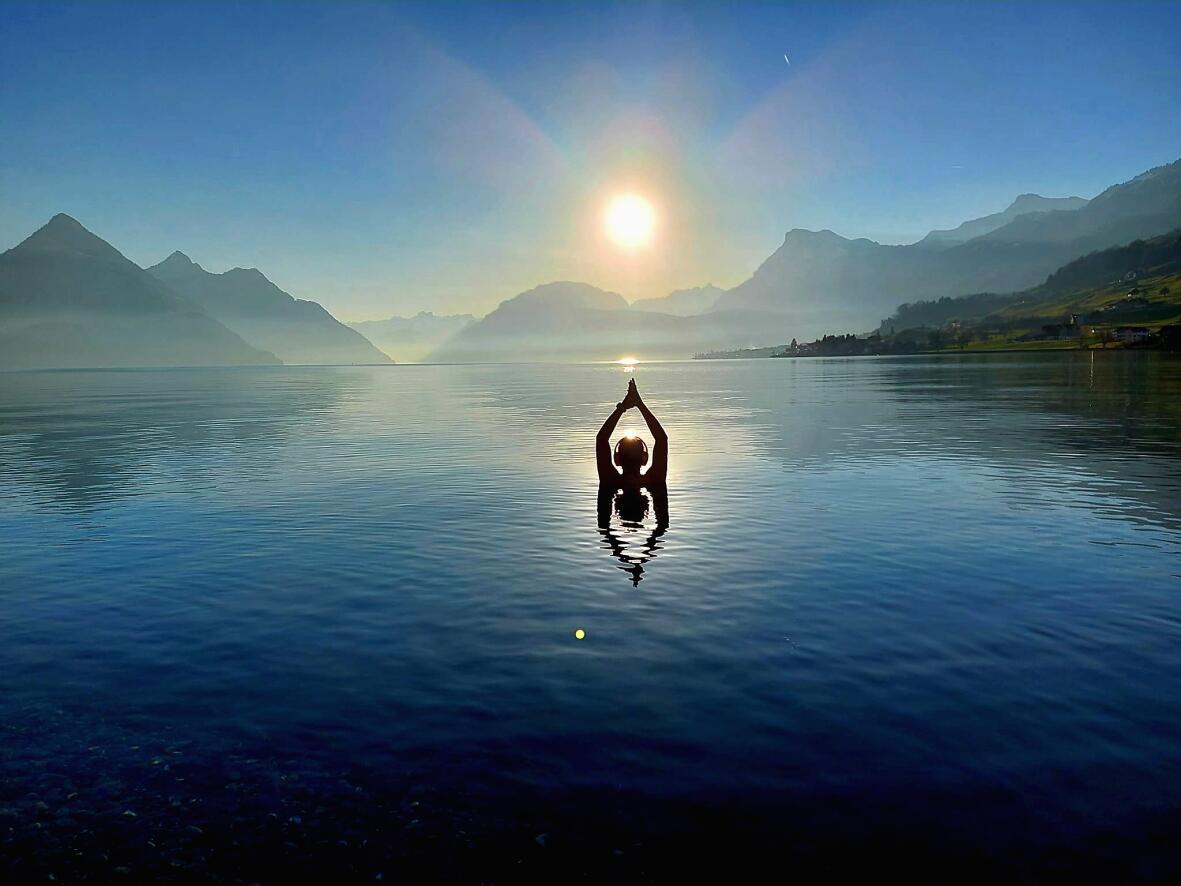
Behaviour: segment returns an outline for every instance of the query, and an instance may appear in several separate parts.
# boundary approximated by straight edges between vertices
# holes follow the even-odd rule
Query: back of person
[[[668,448],[668,434],[640,397],[634,378],[629,383],[627,394],[604,423],[596,437],[596,462],[600,485],[631,490],[664,485],[667,476]],[[622,415],[630,408],[637,408],[641,413],[654,439],[653,451],[650,458],[647,446],[641,438],[630,435],[622,437],[611,451],[609,440]],[[650,459],[651,465],[644,470]]]

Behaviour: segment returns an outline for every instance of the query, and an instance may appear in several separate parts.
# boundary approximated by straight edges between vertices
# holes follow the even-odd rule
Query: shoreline
[[[1137,348],[1051,348],[1007,347],[1001,348],[958,350],[927,350],[902,353],[860,354],[785,354],[747,355],[736,353],[713,356],[698,355],[690,359],[698,361],[744,359],[837,359],[936,356],[974,356],[1006,353],[1090,353],[1099,352],[1122,353],[1152,353],[1175,354],[1179,352],[1158,348],[1147,347]]]

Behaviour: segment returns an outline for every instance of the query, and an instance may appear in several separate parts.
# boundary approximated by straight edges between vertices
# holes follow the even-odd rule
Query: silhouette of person
[[[637,586],[643,574],[643,565],[654,557],[659,547],[659,540],[668,528],[667,467],[668,435],[640,397],[633,378],[629,384],[627,394],[604,423],[596,438],[596,460],[599,479],[597,510],[598,526],[605,542],[632,578],[633,586]],[[635,407],[641,412],[654,439],[652,463],[646,472],[641,472],[650,457],[643,439],[627,435],[619,440],[612,455],[609,439],[623,413]],[[612,510],[618,513],[623,528],[630,531],[641,529],[650,505],[649,494],[655,512],[656,526],[636,553],[629,553],[620,536],[611,526]]]
[[[640,397],[634,378],[629,383],[627,394],[603,424],[596,437],[596,461],[600,485],[627,491],[637,491],[643,487],[653,488],[664,485],[667,477],[668,437],[662,426]],[[645,473],[642,469],[649,460],[648,448],[641,438],[628,435],[617,441],[612,458],[609,442],[610,435],[615,429],[621,416],[630,408],[639,409],[654,440],[652,463]]]

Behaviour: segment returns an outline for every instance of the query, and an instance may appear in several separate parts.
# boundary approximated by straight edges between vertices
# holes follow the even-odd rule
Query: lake
[[[866,871],[1049,878],[1168,879],[1181,871],[1181,361],[1163,354],[1069,352],[882,359],[704,361],[637,365],[634,378],[670,434],[669,527],[659,532],[654,515],[598,527],[592,437],[631,377],[620,365],[309,367],[0,374],[0,873],[21,879],[193,878],[278,882],[297,872],[370,882],[428,868],[426,879],[663,879],[676,871],[743,870],[772,860],[778,873]],[[619,428],[641,430],[641,418],[629,411]]]

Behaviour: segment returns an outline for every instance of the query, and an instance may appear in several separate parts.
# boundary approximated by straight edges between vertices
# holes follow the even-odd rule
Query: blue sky
[[[1181,155],[1180,3],[701,4],[221,3],[0,3],[0,247],[12,246],[58,211],[68,212],[144,266],[180,249],[213,271],[255,265],[295,296],[318,299],[341,318],[362,319],[426,309],[487,311],[503,298],[550,279],[579,279],[638,298],[711,281],[727,287],[746,278],[794,226],[900,243],[1003,207],[1019,192],[1086,196]],[[604,240],[600,221],[603,202],[623,190],[652,200],[661,219],[651,248],[623,255]]]

